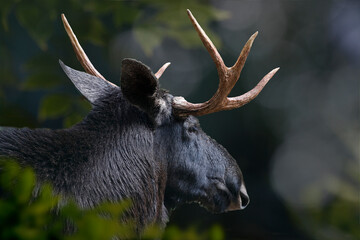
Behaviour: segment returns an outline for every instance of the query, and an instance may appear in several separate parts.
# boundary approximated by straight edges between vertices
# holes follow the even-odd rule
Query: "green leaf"
[[[96,45],[104,45],[105,40],[105,36],[107,32],[105,25],[97,18],[93,17],[88,20],[88,23],[90,27],[88,28],[87,37],[89,41]]]
[[[113,217],[113,218],[117,218],[123,214],[124,214],[125,211],[130,208],[131,204],[131,200],[129,199],[125,199],[120,202],[116,203],[104,203],[96,208],[96,211],[99,213],[105,213]]]
[[[127,4],[118,4],[115,6],[116,10],[113,14],[113,20],[116,26],[119,27],[124,24],[130,23],[134,22],[136,18],[139,13],[140,12],[138,8],[131,7],[126,5]]]
[[[160,31],[156,31],[153,29],[146,27],[141,27],[139,28],[135,28],[134,30],[134,34],[135,38],[139,43],[143,50],[147,56],[151,56],[153,52],[154,48],[158,47],[161,44],[163,35],[162,35]]]
[[[28,78],[25,81],[22,85],[22,89],[27,90],[33,90],[48,89],[53,88],[60,85],[62,81],[62,79],[57,75],[53,72],[38,72],[40,73],[33,74]]]
[[[59,69],[58,58],[53,56],[48,52],[41,52],[31,57],[25,64],[25,69],[29,72],[36,72],[51,71],[55,71]]]
[[[181,232],[178,227],[174,226],[168,226],[165,231],[163,237],[164,240],[168,240],[172,239],[174,240],[178,239],[180,240]]]
[[[6,1],[2,0],[0,4],[0,13],[2,26],[5,31],[7,31],[9,30],[8,23],[8,17],[10,13],[11,8],[13,7],[13,3],[10,1]]]
[[[178,41],[181,46],[185,48],[189,48],[198,47],[202,46],[202,43],[198,36],[196,32],[195,32],[191,29],[180,31],[170,29],[167,31],[167,35],[172,38]]]
[[[32,193],[33,188],[35,184],[35,178],[34,174],[32,170],[27,168],[23,170],[21,174],[18,178],[17,182],[14,188],[14,192],[16,196],[18,203],[24,204],[30,201],[30,200]]]
[[[82,115],[75,112],[76,113],[72,113],[68,116],[64,118],[63,125],[66,128],[68,128],[76,124],[77,123],[79,123],[83,118],[83,116]]]
[[[14,180],[19,174],[20,172],[20,167],[14,161],[10,161],[5,159],[6,160],[1,160],[1,168],[7,169],[0,175],[0,184],[1,186],[6,188],[6,190],[12,189]]]
[[[68,111],[71,106],[72,102],[71,97],[70,97],[66,95],[49,95],[45,97],[44,97],[40,105],[39,114],[40,121],[41,120],[52,119],[57,118],[63,115]]]
[[[222,227],[218,225],[215,225],[211,227],[209,231],[209,235],[208,239],[211,240],[221,240],[225,239],[224,231],[223,231]]]
[[[5,223],[8,218],[10,218],[15,215],[18,210],[17,205],[12,202],[0,199],[0,224],[1,224]]]
[[[53,33],[53,27],[52,20],[50,16],[52,15],[50,9],[42,9],[46,6],[41,7],[30,2],[25,1],[17,5],[16,12],[16,16],[20,24],[27,30],[30,35],[36,42],[42,50],[47,50],[47,42]]]
[[[142,234],[142,238],[145,239],[161,239],[162,233],[163,235],[163,230],[159,227],[155,225],[151,225],[151,226],[146,227],[143,233]]]

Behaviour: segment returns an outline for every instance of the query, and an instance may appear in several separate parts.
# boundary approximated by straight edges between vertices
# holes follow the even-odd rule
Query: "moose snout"
[[[240,188],[239,194],[236,200],[231,202],[228,208],[227,207],[227,211],[241,210],[245,208],[249,204],[250,200],[246,189],[244,184],[242,184]]]

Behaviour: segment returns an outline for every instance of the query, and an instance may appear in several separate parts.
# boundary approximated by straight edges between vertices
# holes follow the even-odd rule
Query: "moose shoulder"
[[[188,202],[198,202],[203,206],[213,212],[221,212],[245,208],[249,202],[241,171],[236,162],[222,146],[203,132],[196,117],[214,112],[240,107],[255,98],[278,69],[275,69],[265,76],[254,89],[240,96],[232,98],[226,97],[238,79],[256,34],[251,37],[242,51],[236,64],[231,68],[226,67],[216,49],[188,10],[189,16],[215,63],[219,73],[220,82],[218,90],[210,100],[204,103],[193,104],[180,97],[175,97],[160,88],[158,80],[169,64],[165,64],[155,75],[145,64],[133,59],[123,59],[120,87],[109,82],[94,68],[79,44],[64,16],[63,21],[79,60],[88,73],[75,70],[59,62],[66,74],[85,98],[92,104],[92,109],[83,121],[68,129],[55,130],[41,129],[22,129],[10,128],[0,131],[0,155],[15,157],[21,164],[33,167],[40,182],[51,182],[57,192],[66,197],[74,198],[81,207],[88,208],[105,201],[119,201],[127,198],[132,200],[132,206],[129,212],[129,218],[135,219],[139,231],[149,224],[165,225],[168,219],[169,211],[180,204]]]

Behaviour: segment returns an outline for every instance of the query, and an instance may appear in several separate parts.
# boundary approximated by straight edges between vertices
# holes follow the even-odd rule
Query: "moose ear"
[[[103,79],[94,76],[87,73],[75,70],[67,66],[60,60],[59,61],[60,65],[66,74],[75,86],[88,101],[93,105],[100,97],[104,96],[109,93],[115,89],[119,89],[117,86]]]
[[[149,67],[139,61],[132,59],[124,59],[122,62],[121,85],[121,89],[123,94],[132,104],[137,106],[146,112],[150,113],[155,104],[156,97],[156,93],[159,87],[159,84],[157,79]]]

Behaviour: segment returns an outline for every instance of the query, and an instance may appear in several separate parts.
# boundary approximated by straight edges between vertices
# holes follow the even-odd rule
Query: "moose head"
[[[78,59],[87,73],[75,70],[65,65],[60,60],[60,65],[79,91],[92,105],[92,110],[84,120],[68,129],[58,130],[34,129],[8,129],[0,132],[0,155],[9,155],[17,158],[21,163],[33,166],[41,181],[50,181],[56,190],[66,196],[74,197],[81,207],[91,207],[103,201],[117,201],[129,197],[133,203],[130,216],[136,219],[139,230],[151,223],[165,224],[168,218],[168,212],[180,204],[188,202],[197,202],[214,213],[242,209],[248,205],[249,201],[241,170],[226,149],[211,138],[202,130],[196,117],[224,110],[229,110],[240,107],[254,99],[276,72],[278,68],[271,71],[249,92],[237,97],[227,97],[238,79],[257,33],[250,37],[234,66],[230,68],[226,67],[216,48],[188,9],[188,14],[203,43],[214,61],[219,75],[219,87],[211,99],[203,103],[190,103],[182,97],[175,97],[160,88],[158,80],[169,65],[169,62],[154,74],[145,64],[133,59],[123,59],[120,87],[106,80],[94,67],[84,52],[64,15],[62,19]]]

